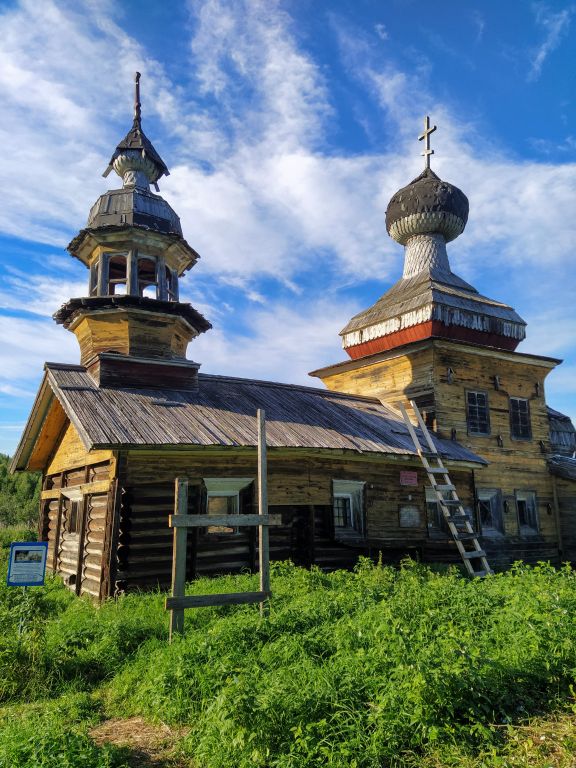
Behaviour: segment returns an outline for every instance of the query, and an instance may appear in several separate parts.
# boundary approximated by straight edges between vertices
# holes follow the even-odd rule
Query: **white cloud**
[[[0,337],[4,341],[0,347],[0,385],[21,388],[24,382],[37,379],[45,361],[56,360],[54,361],[77,363],[79,359],[78,344],[73,334],[65,331],[50,320],[31,320],[0,315]]]
[[[80,227],[97,195],[111,183],[98,180],[117,141],[129,127],[131,95],[128,86],[135,68],[143,72],[144,117],[156,116],[163,131],[157,146],[172,145],[165,159],[172,170],[161,191],[181,217],[186,238],[203,259],[183,285],[185,293],[199,275],[201,285],[234,285],[252,301],[235,321],[227,306],[219,307],[215,287],[199,308],[219,327],[194,342],[189,353],[211,371],[305,382],[307,370],[343,359],[337,332],[360,307],[325,292],[370,278],[383,290],[400,272],[402,249],[385,234],[384,215],[389,196],[421,171],[417,136],[424,111],[435,121],[433,168],[468,194],[472,210],[466,233],[449,248],[453,266],[497,299],[522,268],[525,287],[513,303],[525,315],[526,298],[534,300],[545,275],[553,275],[557,287],[548,286],[541,301],[558,304],[558,316],[531,320],[537,351],[563,350],[570,342],[549,339],[557,318],[571,317],[574,287],[565,276],[576,272],[572,202],[576,188],[576,166],[518,161],[484,139],[472,119],[466,124],[426,89],[426,61],[417,62],[418,76],[397,67],[371,30],[370,38],[384,58],[373,60],[362,38],[340,28],[338,39],[349,76],[381,110],[377,118],[394,138],[385,152],[326,150],[324,140],[338,118],[324,73],[297,43],[291,20],[278,3],[255,0],[189,2],[195,25],[190,48],[191,62],[206,99],[196,99],[182,86],[171,84],[161,66],[123,29],[112,4],[25,0],[0,16],[0,94],[3,104],[2,142],[4,184],[9,191],[0,210],[0,231],[37,241],[65,243],[73,227]],[[9,341],[0,355],[1,386],[11,387],[37,374],[48,357],[75,362],[80,358],[74,337],[51,323],[2,317],[1,331]],[[85,291],[85,278],[69,274],[63,280],[30,271],[25,277],[14,273],[0,289],[0,302],[9,309],[51,314],[62,300]],[[262,282],[272,278],[294,289],[292,297],[273,299],[268,310]]]
[[[528,76],[528,81],[534,81],[538,79],[541,73],[542,68],[549,55],[559,46],[563,36],[568,29],[573,15],[573,8],[566,8],[557,12],[552,11],[549,6],[545,3],[540,2],[533,5],[537,25],[543,29],[545,33],[544,40],[534,53],[531,62],[531,66]]]
[[[389,38],[389,34],[387,30],[385,25],[381,23],[377,23],[375,27],[375,31],[379,38],[383,41],[387,41]]]
[[[189,349],[189,356],[202,364],[201,372],[261,379],[269,379],[313,386],[322,386],[319,380],[310,378],[307,374],[311,370],[340,360],[343,354],[337,332],[359,308],[354,302],[339,302],[336,306],[333,299],[318,300],[311,308],[302,302],[255,311],[250,314],[247,332],[239,337],[222,330],[213,330],[193,342]]]

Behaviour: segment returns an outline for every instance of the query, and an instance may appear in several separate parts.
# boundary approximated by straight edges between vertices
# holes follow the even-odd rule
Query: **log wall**
[[[487,460],[488,466],[475,472],[475,489],[498,489],[502,492],[504,536],[484,543],[495,564],[503,567],[520,558],[532,563],[542,558],[558,562],[560,538],[551,476],[546,463],[546,455],[550,449],[548,416],[546,410],[544,379],[554,366],[554,361],[451,342],[431,339],[423,345],[407,346],[403,352],[391,352],[370,365],[361,360],[320,374],[328,389],[376,397],[395,407],[400,399],[406,404],[415,398],[440,437],[456,440]],[[466,394],[469,390],[487,392],[490,415],[490,435],[482,436],[469,434],[467,422]],[[528,440],[512,439],[510,427],[510,396],[529,400],[532,437]],[[520,531],[516,493],[530,490],[536,494],[538,521],[538,530],[534,532]]]
[[[49,542],[48,555],[48,568],[62,577],[65,583],[77,594],[88,594],[95,598],[102,597],[103,574],[107,567],[105,548],[110,534],[108,523],[109,511],[112,505],[116,467],[116,459],[110,451],[87,451],[74,427],[69,422],[62,431],[44,476],[41,497],[40,539]],[[74,507],[75,525],[71,523]]]

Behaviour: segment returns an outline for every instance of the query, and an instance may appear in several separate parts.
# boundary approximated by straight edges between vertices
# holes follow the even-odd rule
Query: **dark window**
[[[426,486],[425,491],[428,531],[431,536],[444,537],[450,535],[450,531],[439,503],[436,492],[431,486]]]
[[[478,489],[477,494],[479,519],[481,530],[484,535],[494,534],[495,532],[504,533],[502,510],[502,499],[501,492],[496,489]]]
[[[78,532],[79,502],[75,501],[69,501],[70,507],[68,517],[68,533],[77,534]]]
[[[517,439],[531,439],[531,427],[530,420],[529,403],[527,399],[510,397],[510,411],[511,437]]]
[[[532,491],[516,491],[516,501],[519,525],[521,533],[538,533],[538,521],[536,499],[536,494]]]
[[[488,435],[490,431],[488,400],[487,394],[483,392],[468,391],[467,393],[467,421],[469,434],[476,435]]]

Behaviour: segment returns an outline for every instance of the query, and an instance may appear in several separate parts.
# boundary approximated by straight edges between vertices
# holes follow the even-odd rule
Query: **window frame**
[[[518,528],[520,535],[538,535],[540,532],[540,522],[538,512],[538,498],[536,492],[532,490],[520,489],[515,489],[514,493]],[[531,495],[533,502],[532,512],[534,525],[526,524],[522,524],[520,518],[520,512],[519,501],[525,502],[529,501],[521,496]]]
[[[333,522],[335,530],[346,531],[356,530],[354,526],[354,507],[352,494],[341,492],[334,492],[333,497]],[[348,507],[349,521],[347,525],[338,525],[336,522],[337,515],[336,514],[336,500],[342,500],[340,499],[348,500]]]
[[[235,500],[235,511],[225,513],[228,514],[241,514],[240,501],[240,492],[254,482],[254,478],[203,478],[206,489],[206,514],[209,515],[209,502],[210,498],[222,498]],[[224,528],[220,526],[207,526],[203,531],[205,535],[213,536],[218,535],[230,536],[237,535],[241,532],[239,527]]]
[[[474,437],[485,437],[491,435],[490,410],[488,391],[473,389],[465,390],[466,402],[466,412],[467,434]],[[468,399],[470,395],[481,395],[485,398],[486,420],[486,431],[481,432],[479,431],[474,431],[471,427],[470,403]],[[478,408],[477,403],[474,407]]]
[[[492,537],[505,535],[503,507],[503,495],[501,489],[495,488],[476,488],[476,499],[478,526],[482,536]],[[490,515],[493,521],[500,524],[494,525],[485,525],[483,521],[482,513],[480,504],[490,502]],[[488,498],[480,498],[483,494]]]
[[[515,396],[509,396],[509,408],[510,430],[510,436],[512,440],[523,441],[528,441],[532,440],[532,428],[531,423],[530,402],[528,398],[526,398]],[[522,402],[526,404],[526,411],[528,435],[523,435],[515,434],[515,427],[512,404],[513,402],[518,403]]]
[[[121,296],[129,294],[128,275],[128,253],[120,253],[112,252],[106,254],[106,260],[105,264],[106,274],[105,278],[106,282],[106,295],[111,296]],[[118,266],[113,262],[123,260],[124,272],[123,277],[112,277],[111,267]],[[117,293],[116,288],[123,285],[125,289],[123,293]],[[102,263],[104,269],[104,260]]]
[[[346,538],[364,539],[366,535],[365,504],[365,481],[332,479],[332,487],[331,522],[334,538]],[[348,526],[336,526],[336,512],[335,499],[347,498],[349,502],[350,521]]]

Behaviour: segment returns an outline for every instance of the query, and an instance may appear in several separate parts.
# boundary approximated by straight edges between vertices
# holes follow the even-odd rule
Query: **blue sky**
[[[314,384],[307,371],[345,359],[338,333],[352,315],[373,303],[401,274],[403,250],[387,236],[383,217],[390,196],[422,170],[418,137],[425,113],[435,122],[433,169],[469,195],[470,217],[465,233],[448,247],[452,268],[484,294],[510,303],[528,323],[527,338],[518,350],[565,359],[546,381],[548,403],[576,418],[576,70],[575,51],[576,5],[564,2],[377,0],[153,0],[22,0],[0,3],[0,89],[3,192],[0,213],[0,452],[14,451],[47,360],[78,362],[77,340],[50,319],[63,300],[87,293],[86,269],[67,255],[64,247],[84,224],[92,202],[119,179],[101,177],[112,151],[131,125],[133,72],[142,71],[143,127],[171,170],[160,191],[180,215],[187,240],[202,256],[200,263],[182,280],[182,294],[214,324],[214,329],[190,345],[188,354],[208,372]]]

